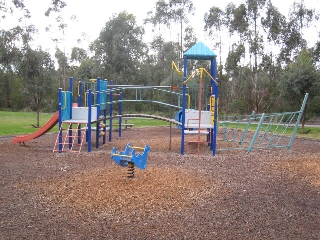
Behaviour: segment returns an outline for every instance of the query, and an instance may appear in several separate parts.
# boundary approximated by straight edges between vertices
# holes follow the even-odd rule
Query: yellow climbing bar
[[[218,85],[218,83],[205,68],[198,68],[200,69],[196,69],[183,83],[183,84],[187,84],[187,83],[190,79],[194,77],[194,75],[198,74],[198,73],[200,74],[200,78],[202,78],[203,72],[207,74],[210,78],[211,79],[215,82],[216,85]]]
[[[183,75],[183,72],[177,68],[176,64],[172,61],[172,69],[176,70],[178,73],[178,74]]]
[[[216,79],[214,79],[208,71],[204,68],[201,69],[205,71],[205,72],[210,78],[211,79],[215,82],[216,86],[218,86],[218,81],[217,83]]]
[[[186,84],[192,77],[198,73],[199,73],[199,69],[195,69],[197,70],[193,72],[183,83],[184,84]]]

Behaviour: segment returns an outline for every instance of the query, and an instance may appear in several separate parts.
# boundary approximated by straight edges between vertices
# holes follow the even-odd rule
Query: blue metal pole
[[[90,88],[88,95],[87,101],[88,111],[88,138],[87,136],[88,142],[88,152],[91,152],[91,123],[92,107],[91,103],[92,101],[92,91]]]
[[[67,103],[65,103],[67,110],[68,114],[69,112],[69,117],[71,121],[72,119],[72,112],[73,94],[73,79],[71,76],[69,79],[69,92],[67,94],[67,99],[66,97]],[[69,149],[73,148],[72,147],[73,140],[72,135],[73,135],[72,128],[72,123],[69,128]]]
[[[124,93],[120,92],[119,101],[120,99],[119,106],[119,115],[122,115],[123,113],[123,105],[122,107],[123,94]],[[120,117],[119,120],[119,137],[122,137],[122,117]]]
[[[72,119],[72,111],[73,95],[73,79],[71,76],[69,79],[69,85],[70,99],[68,107],[70,111],[70,119]]]
[[[96,123],[96,148],[99,148],[99,137],[100,127],[100,123],[99,118],[101,114],[100,111],[100,105],[101,101],[100,97],[101,85],[100,85],[101,83],[100,78],[97,78],[97,82],[96,95],[96,100],[97,114],[96,118],[98,121]]]
[[[83,101],[83,84],[80,80],[78,86],[78,107],[82,107],[83,103],[82,105]]]
[[[182,121],[181,136],[181,153],[183,156],[184,152],[184,145],[185,137],[184,133],[185,129],[185,118],[186,100],[186,84],[183,84],[182,89],[183,90],[182,97],[182,116],[181,123]],[[187,71],[187,59],[188,58],[184,57],[184,69],[183,74],[184,72],[183,81],[184,82],[186,81]]]
[[[109,115],[110,116],[109,123],[109,140],[111,143],[112,139],[112,119],[111,116],[112,118],[113,105],[112,107],[113,103],[112,105],[113,98],[112,94],[113,92],[111,87],[110,95],[110,100]],[[111,81],[110,80],[110,84],[112,87],[113,82]]]
[[[59,130],[61,130],[62,122],[62,88],[59,88],[58,93],[58,108],[59,116],[58,127],[59,131],[58,144],[58,149],[60,153],[62,150],[62,131]]]
[[[211,144],[212,150],[212,155],[215,156],[216,154],[216,149],[217,131],[217,127],[218,109],[218,98],[219,100],[218,93],[218,87],[213,80],[213,79],[210,80],[211,84],[213,93],[215,96],[214,116],[214,127],[212,133],[212,146]],[[211,61],[211,76],[216,80],[217,76],[216,78],[216,57],[214,57]]]
[[[83,103],[82,96],[82,82],[80,81],[78,82],[78,86],[77,99],[78,107],[82,107],[82,101]],[[78,144],[82,143],[81,142],[81,138],[80,140],[81,134],[81,124],[79,124],[78,127]]]

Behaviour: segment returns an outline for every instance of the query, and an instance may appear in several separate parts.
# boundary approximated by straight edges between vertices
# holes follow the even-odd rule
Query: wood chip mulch
[[[275,149],[255,150],[249,153],[242,151],[221,151],[214,157],[206,146],[202,146],[200,155],[192,154],[180,154],[180,134],[177,128],[172,128],[171,141],[169,127],[132,128],[123,131],[122,138],[117,137],[117,132],[113,131],[113,140],[96,149],[94,144],[90,154],[85,143],[81,154],[71,153],[52,154],[52,150],[57,134],[47,134],[22,146],[10,143],[11,139],[1,138],[0,145],[0,239],[186,239],[320,239],[320,141],[296,139],[291,150]],[[148,158],[147,168],[143,171],[136,167],[134,178],[127,178],[127,169],[116,164],[110,157],[112,147],[116,147],[118,151],[123,151],[127,142],[142,147],[149,145],[151,149]]]

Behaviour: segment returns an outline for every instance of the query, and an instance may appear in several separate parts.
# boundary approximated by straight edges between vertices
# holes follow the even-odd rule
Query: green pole
[[[256,130],[252,139],[249,146],[247,151],[250,152],[251,152],[252,149],[256,140],[256,137],[257,139],[259,133],[265,117],[265,116],[264,112],[261,116],[261,118]]]
[[[306,93],[302,104],[301,107],[296,123],[292,134],[288,145],[287,147],[288,151],[292,146],[293,142],[295,138],[298,127],[299,124],[307,102],[309,94],[307,93]]]

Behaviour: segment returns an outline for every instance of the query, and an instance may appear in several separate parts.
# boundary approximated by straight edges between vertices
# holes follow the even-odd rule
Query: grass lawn
[[[37,130],[31,125],[36,125],[36,113],[32,112],[14,112],[0,111],[0,136],[5,136],[25,134],[29,134]],[[140,118],[132,118],[127,122],[135,125],[133,127],[158,126],[169,126],[169,123],[162,121],[163,120]],[[302,137],[307,138],[316,139],[320,140],[320,127],[312,127],[306,126],[304,131],[309,133],[303,134],[300,126],[297,133],[297,137]],[[40,113],[40,126],[43,126],[55,113]],[[49,132],[58,132],[58,127],[56,126]],[[291,127],[287,130],[287,134],[291,134],[293,130],[293,127]],[[117,119],[113,119],[113,123],[117,123]],[[243,130],[245,126],[243,123]],[[229,127],[233,127],[230,124]],[[241,128],[240,126],[237,127]]]
[[[37,130],[31,125],[36,125],[36,121],[37,115],[33,112],[14,112],[0,111],[0,136],[5,136],[25,134],[29,134]],[[169,126],[169,123],[165,122],[161,120],[152,119],[138,118],[133,118],[127,121],[135,126],[133,127],[154,126]],[[40,126],[43,126],[55,113],[40,113]],[[56,126],[49,132],[58,132],[58,127]],[[116,118],[112,123],[117,123]]]
[[[33,132],[37,130],[31,125],[36,125],[37,118],[37,114],[34,112],[14,112],[0,111],[0,136],[15,135],[24,134],[28,134]],[[44,125],[54,114],[55,113],[41,113],[40,116],[40,126]],[[58,130],[57,126],[50,131],[54,132]]]

